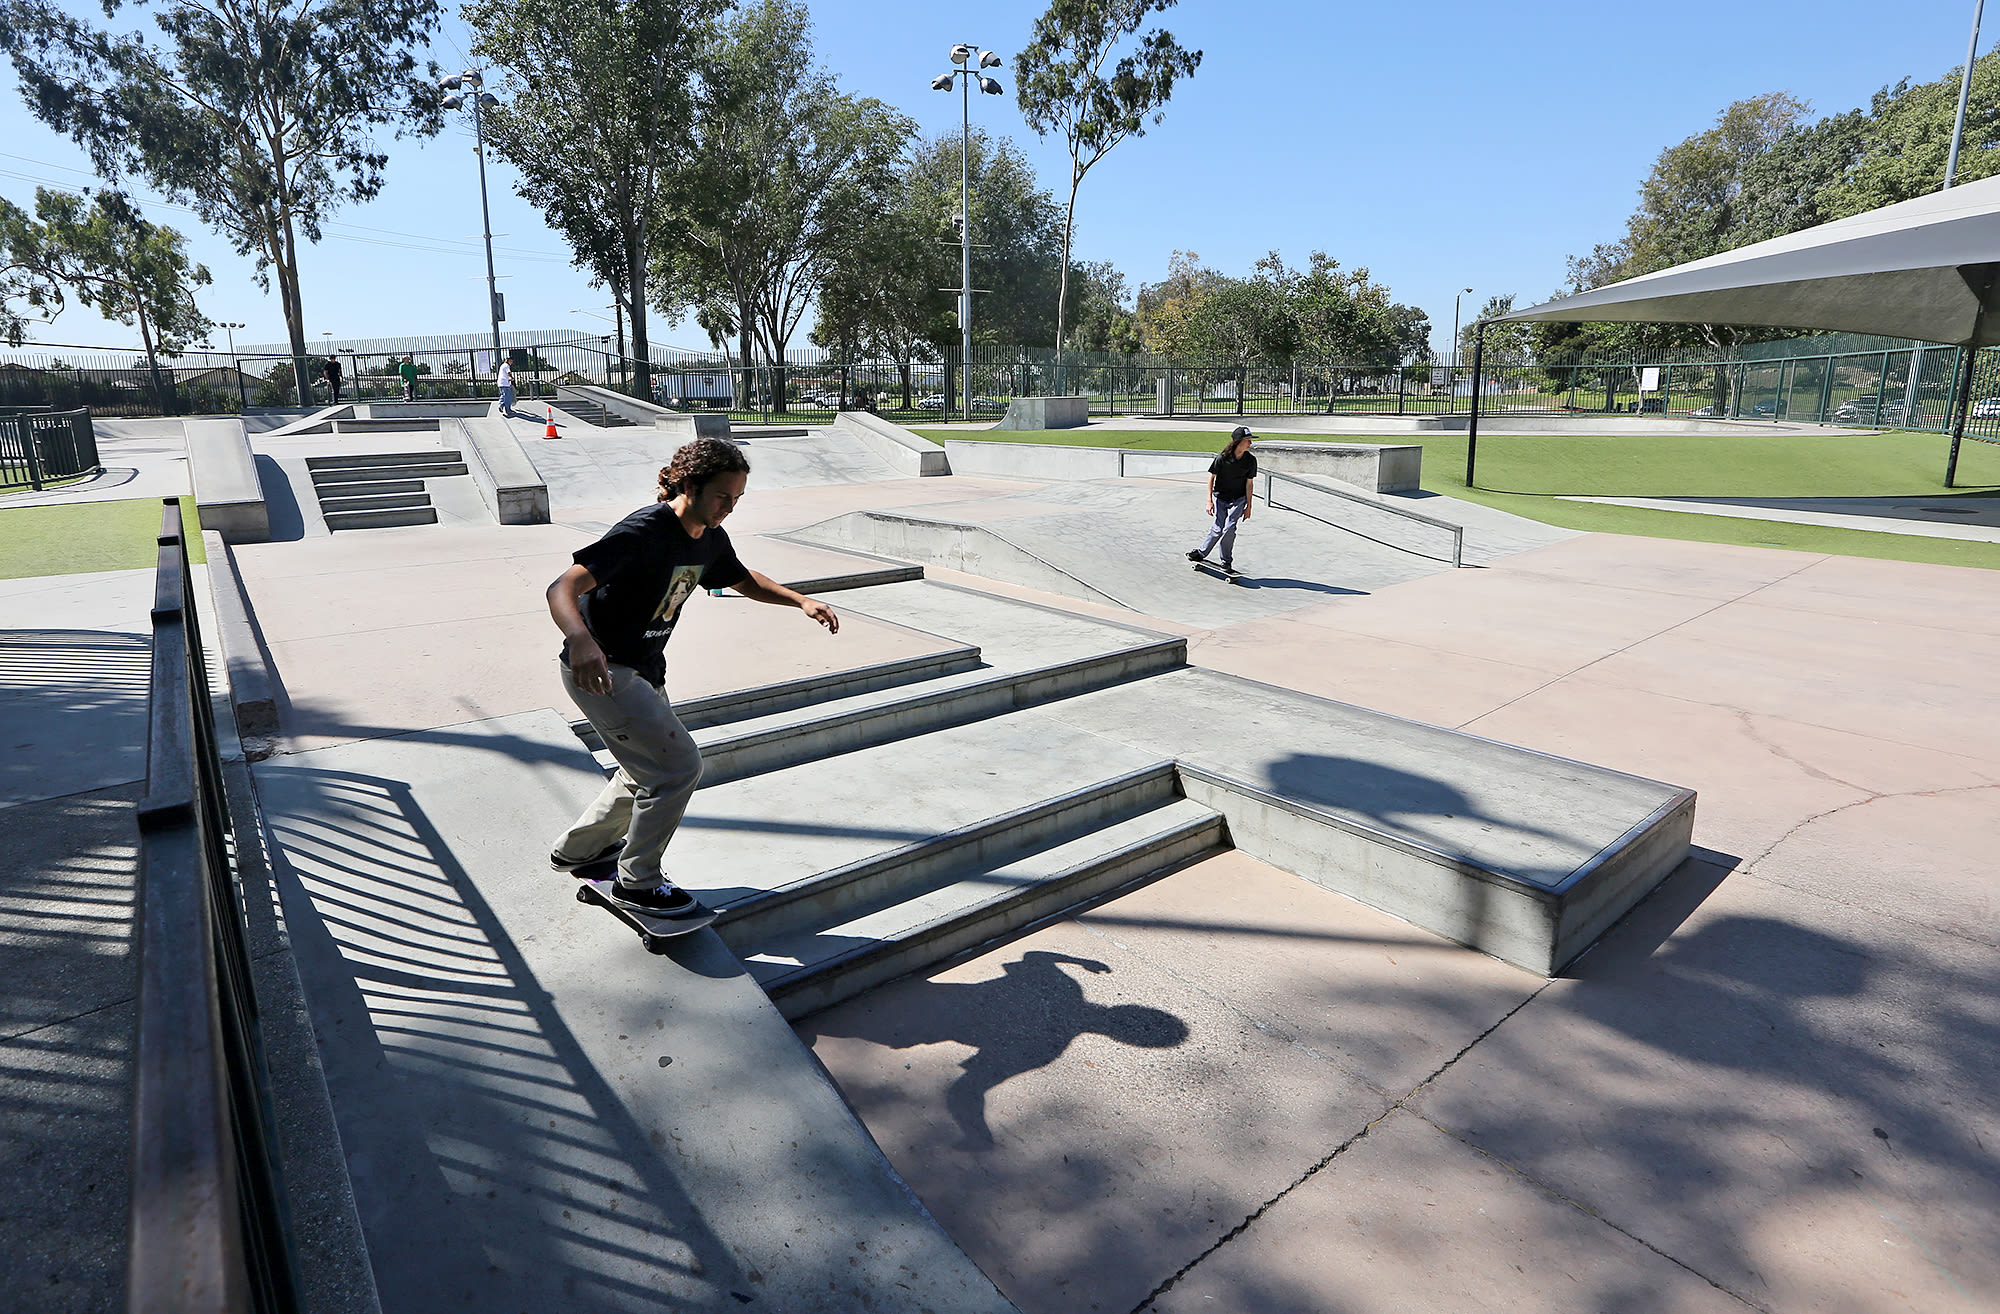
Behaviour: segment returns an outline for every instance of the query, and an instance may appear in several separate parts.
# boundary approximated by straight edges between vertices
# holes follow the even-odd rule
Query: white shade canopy
[[[2000,342],[2000,298],[2000,175],[1500,316],[1494,322],[1527,320],[1605,322],[1718,323],[1866,333],[1960,345],[1989,346]]]

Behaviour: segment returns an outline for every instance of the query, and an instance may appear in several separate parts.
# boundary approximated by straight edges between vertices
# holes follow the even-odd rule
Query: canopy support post
[[[1476,452],[1482,387],[1484,334],[1486,330],[1486,322],[1482,321],[1475,325],[1475,343],[1472,367],[1472,382],[1465,485],[1469,488],[1475,487]]]
[[[1969,344],[1962,347],[1963,361],[1953,406],[1950,446],[1943,486],[1948,489],[1954,487],[1963,434],[1967,420],[1973,376],[1979,348]]]

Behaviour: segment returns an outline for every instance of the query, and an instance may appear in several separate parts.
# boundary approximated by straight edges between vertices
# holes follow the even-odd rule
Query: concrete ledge
[[[390,420],[414,418],[465,418],[489,415],[496,403],[491,399],[473,398],[469,399],[421,399],[413,402],[395,401],[378,401],[358,402],[354,404],[354,418],[379,420]]]
[[[1696,798],[1683,788],[1558,886],[1541,886],[1453,854],[1374,829],[1307,804],[1183,761],[1177,764],[1184,794],[1226,816],[1233,845],[1254,857],[1450,939],[1548,977],[1560,972],[1688,856]]]
[[[246,428],[242,419],[201,419],[183,421],[191,479],[200,518],[203,528],[217,530],[227,542],[261,542],[270,539],[269,516]]]
[[[495,421],[457,421],[465,440],[460,444],[467,468],[487,505],[500,525],[550,523],[550,500],[547,486],[511,433]]]
[[[901,426],[864,411],[845,411],[836,415],[832,427],[856,438],[897,470],[910,476],[929,477],[949,475],[953,472],[945,450]]]
[[[1002,430],[1041,430],[1079,427],[1089,423],[1089,398],[1081,396],[1017,397],[1012,399],[1005,414],[995,427]]]
[[[960,475],[1009,478],[1081,480],[1197,473],[1206,469],[1216,453],[1199,451],[1172,452],[950,439],[945,444],[952,471]],[[1420,488],[1422,447],[1408,445],[1273,442],[1259,440],[1254,447],[1263,471],[1328,476],[1372,492],[1412,491]]]
[[[220,533],[205,528],[203,532],[216,620],[214,640],[222,654],[237,732],[244,740],[276,735],[279,723],[272,676],[250,617],[250,606],[232,552]]]
[[[673,437],[676,442],[682,444],[701,438],[731,439],[731,423],[727,414],[716,412],[679,413],[669,412],[656,417],[653,422],[656,429]]]

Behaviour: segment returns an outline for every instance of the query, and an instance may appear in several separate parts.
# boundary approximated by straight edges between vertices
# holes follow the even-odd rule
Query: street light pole
[[[1969,92],[1983,11],[1983,0],[1976,0],[1966,62],[1963,71],[1954,127],[1942,190],[1952,188],[1968,104]]]
[[[947,91],[955,79],[959,81],[962,97],[961,173],[961,204],[958,218],[961,235],[961,279],[959,313],[961,326],[962,398],[962,417],[967,424],[972,421],[971,374],[970,364],[972,333],[972,290],[970,272],[969,158],[969,96],[972,83],[976,77],[984,94],[1001,94],[1004,89],[998,81],[985,76],[980,70],[1001,66],[1001,57],[989,50],[981,50],[973,43],[960,43],[952,48],[950,57],[956,69],[933,80],[932,89]]]
[[[1454,323],[1452,341],[1451,365],[1455,369],[1458,363],[1460,310],[1460,300],[1463,295],[1472,293],[1473,289],[1467,286],[1454,296]]]
[[[442,102],[444,108],[455,109],[470,103],[474,121],[481,201],[483,237],[489,295],[489,310],[493,347],[493,367],[497,372],[502,356],[500,327],[501,314],[493,255],[490,213],[483,147],[483,109],[499,103],[497,98],[483,91],[483,76],[478,70],[466,70],[460,74],[442,79],[440,89],[454,92],[463,87],[471,89],[471,96],[447,95]]]

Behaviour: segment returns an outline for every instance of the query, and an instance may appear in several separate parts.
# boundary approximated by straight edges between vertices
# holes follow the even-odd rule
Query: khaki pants
[[[564,686],[618,763],[618,770],[601,793],[553,844],[553,852],[564,859],[585,858],[624,838],[627,844],[619,860],[619,882],[636,887],[657,885],[662,878],[661,858],[698,784],[703,769],[700,754],[688,731],[681,725],[662,689],[649,684],[629,667],[611,664],[612,691],[606,695],[581,690],[569,668],[558,659]]]

